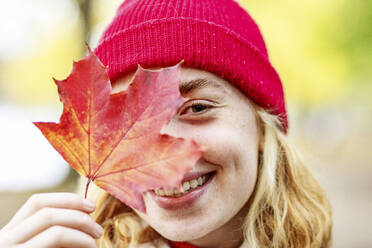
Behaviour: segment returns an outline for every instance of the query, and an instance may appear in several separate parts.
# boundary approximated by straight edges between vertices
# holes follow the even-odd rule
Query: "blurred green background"
[[[372,247],[372,218],[370,214],[372,207],[372,0],[314,0],[310,1],[276,0],[240,0],[241,4],[248,10],[260,27],[266,41],[271,61],[279,73],[284,84],[290,120],[290,137],[303,154],[305,159],[328,193],[334,209],[334,236],[333,247]],[[85,40],[94,48],[101,33],[112,17],[121,0],[0,0],[0,167],[2,174],[0,181],[0,228],[4,225],[33,192],[58,191],[74,191],[77,177],[44,139],[36,128],[32,126],[32,121],[48,120],[57,121],[62,109],[52,77],[62,79],[67,77],[72,67],[72,61],[81,59],[86,53]]]

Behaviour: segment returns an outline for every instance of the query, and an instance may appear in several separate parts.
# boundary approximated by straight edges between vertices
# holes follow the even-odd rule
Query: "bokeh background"
[[[297,0],[241,0],[241,4],[248,9],[260,27],[266,41],[272,63],[277,69],[284,83],[290,120],[290,137],[300,150],[309,165],[326,190],[333,205],[334,219],[333,247],[372,247],[372,73],[372,0]],[[5,225],[29,196],[36,192],[73,191],[76,185],[77,176],[52,148],[31,121],[58,121],[62,109],[52,77],[63,80],[71,72],[72,61],[81,59],[86,53],[85,40],[94,48],[102,31],[114,15],[121,0],[0,0],[0,202],[0,228]]]

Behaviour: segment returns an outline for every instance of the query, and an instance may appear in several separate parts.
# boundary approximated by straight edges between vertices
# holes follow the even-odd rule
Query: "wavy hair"
[[[325,248],[330,246],[332,227],[332,214],[330,204],[324,191],[307,167],[293,145],[289,143],[286,135],[281,131],[279,118],[256,106],[257,119],[262,128],[264,143],[263,151],[259,153],[258,170],[258,177],[254,191],[249,200],[249,210],[241,228],[244,238],[244,246],[255,248],[265,247],[286,248]],[[158,233],[143,222],[135,212],[115,198],[97,187],[91,187],[88,198],[95,200],[97,207],[92,215],[93,219],[103,227],[105,233],[96,241],[99,248],[124,247],[132,248],[160,237]],[[85,186],[85,181],[79,184],[81,189]]]

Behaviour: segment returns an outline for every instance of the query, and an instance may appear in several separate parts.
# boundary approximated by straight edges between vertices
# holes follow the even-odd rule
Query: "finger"
[[[78,230],[65,227],[61,226],[52,226],[38,235],[31,239],[25,243],[15,247],[18,248],[57,248],[61,247],[76,248],[97,248],[96,244],[93,238],[85,233]]]
[[[40,233],[49,228],[53,226],[62,226],[67,227],[81,231],[86,233],[94,238],[98,238],[102,235],[103,231],[100,225],[94,222],[92,218],[86,213],[81,211],[68,209],[50,208],[43,208],[25,220],[20,223],[18,227],[10,231],[9,235],[14,237],[13,243],[21,243],[25,242]]]
[[[19,210],[10,221],[3,229],[7,230],[14,227],[24,219],[30,216],[40,209],[49,207],[50,208],[63,208],[80,210],[88,213],[93,212],[95,208],[94,203],[88,200],[83,198],[77,194],[71,193],[44,193],[40,194],[35,194],[30,197],[27,201]]]

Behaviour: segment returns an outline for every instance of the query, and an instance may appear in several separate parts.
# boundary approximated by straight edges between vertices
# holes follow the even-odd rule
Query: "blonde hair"
[[[257,108],[257,116],[263,131],[264,147],[259,157],[258,172],[258,177],[255,189],[249,201],[249,210],[242,228],[244,239],[244,244],[253,248],[266,247],[285,248],[289,247],[316,248],[329,247],[331,238],[332,224],[331,207],[325,193],[294,148],[287,140],[287,136],[281,131],[278,117],[267,113],[264,109]],[[96,200],[97,208],[92,216],[104,229],[104,234],[97,242],[98,247],[102,248],[117,247],[136,247],[140,244],[156,239],[159,235],[142,221],[131,209],[104,191],[96,187],[89,193],[89,198]],[[81,185],[85,185],[85,180]]]

